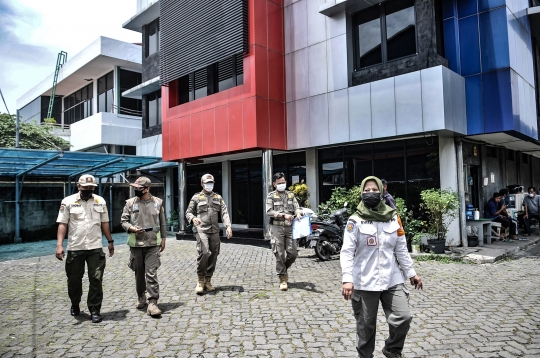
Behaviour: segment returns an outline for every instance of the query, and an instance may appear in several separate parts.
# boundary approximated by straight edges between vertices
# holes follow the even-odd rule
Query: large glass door
[[[231,213],[233,223],[238,224],[247,224],[251,228],[263,228],[263,222],[264,209],[262,185],[262,157],[233,161],[231,163],[231,170],[232,208]]]

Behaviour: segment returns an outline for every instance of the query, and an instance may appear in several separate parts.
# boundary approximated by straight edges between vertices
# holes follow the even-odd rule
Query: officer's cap
[[[204,174],[201,178],[201,182],[203,183],[214,182],[214,177],[210,174]]]
[[[136,188],[148,187],[151,183],[151,181],[149,178],[141,176],[133,183],[128,185],[135,187]]]
[[[87,174],[83,174],[79,179],[77,183],[78,184],[82,186],[92,186],[97,187],[98,185],[94,176]]]

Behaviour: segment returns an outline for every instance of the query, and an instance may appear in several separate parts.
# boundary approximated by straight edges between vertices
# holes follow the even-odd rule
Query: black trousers
[[[540,217],[538,213],[530,213],[529,212],[528,217],[529,218],[523,217],[523,219],[527,234],[529,235],[531,234],[530,225],[530,219],[535,219],[540,220]]]
[[[515,221],[514,222],[511,218],[499,217],[496,219],[492,221],[494,221],[500,223],[503,228],[510,228],[510,235],[517,235],[517,227]]]
[[[88,267],[89,291],[88,290],[87,305],[90,313],[100,313],[103,297],[102,283],[104,270],[106,262],[105,252],[100,248],[98,249],[88,250],[68,251],[67,254],[65,267],[67,278],[68,294],[73,306],[79,306],[82,296],[82,279],[84,275],[85,263]]]

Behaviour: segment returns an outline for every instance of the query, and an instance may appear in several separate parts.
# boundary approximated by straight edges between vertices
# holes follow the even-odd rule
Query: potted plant
[[[420,252],[420,245],[422,242],[422,234],[426,225],[424,221],[415,217],[413,211],[406,207],[404,199],[396,197],[396,205],[398,213],[401,219],[407,240],[409,245],[411,245],[410,249],[413,253],[415,249],[413,246],[416,243],[418,246],[417,250]]]
[[[179,217],[178,216],[178,212],[175,210],[171,210],[167,219],[167,226],[169,227],[170,231],[174,232],[178,226],[178,221]]]
[[[421,236],[423,235],[419,233],[415,235],[414,235],[411,241],[412,241],[412,246],[411,244],[412,250],[412,252],[416,254],[420,253],[420,246],[422,241]]]
[[[432,252],[439,254],[444,252],[446,241],[446,236],[449,224],[457,217],[459,209],[459,201],[458,194],[450,189],[445,190],[437,189],[429,189],[421,192],[421,197],[422,201],[421,206],[428,218],[426,223],[428,232],[431,236],[431,240],[428,240],[428,244]]]

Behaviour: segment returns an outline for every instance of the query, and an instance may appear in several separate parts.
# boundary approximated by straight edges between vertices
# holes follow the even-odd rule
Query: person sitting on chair
[[[501,199],[501,195],[497,192],[493,194],[493,197],[487,203],[485,207],[485,217],[491,219],[492,221],[499,222],[504,229],[510,227],[510,238],[514,240],[518,240],[515,234],[516,230],[516,225],[511,219],[503,217],[501,214],[502,211],[506,209],[506,205],[503,205],[499,210],[498,205]],[[505,235],[501,233],[501,237],[505,237]]]
[[[501,189],[499,192],[500,196],[501,194],[501,199],[498,205],[498,210],[502,209],[503,210],[499,213],[502,217],[510,220],[513,221],[516,229],[512,234],[518,235],[518,220],[515,219],[511,217],[509,213],[507,212],[506,207],[508,206],[508,202],[507,198],[508,190],[506,189]]]
[[[536,193],[536,189],[533,187],[528,187],[528,196],[524,197],[523,203],[525,214],[523,218],[525,226],[527,233],[523,235],[527,236],[531,235],[530,224],[530,219],[535,219],[540,220],[539,213],[540,201],[540,197]]]

